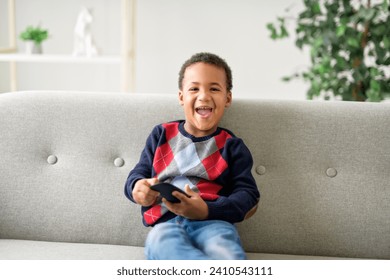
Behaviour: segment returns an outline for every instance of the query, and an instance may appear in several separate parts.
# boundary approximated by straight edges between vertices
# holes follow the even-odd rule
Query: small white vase
[[[25,48],[26,54],[42,54],[42,45],[40,44],[38,44],[34,41],[30,40],[26,40],[25,43]]]

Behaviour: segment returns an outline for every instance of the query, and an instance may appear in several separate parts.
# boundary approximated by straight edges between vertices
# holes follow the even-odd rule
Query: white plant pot
[[[26,54],[42,54],[42,45],[40,44],[35,43],[35,41],[30,40],[26,40],[28,41],[25,41],[25,50]]]

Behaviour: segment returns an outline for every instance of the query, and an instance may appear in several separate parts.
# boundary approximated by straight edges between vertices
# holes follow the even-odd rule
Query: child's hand
[[[153,204],[156,200],[159,195],[159,193],[151,189],[150,186],[151,186],[158,183],[158,179],[154,178],[150,178],[152,179],[142,179],[137,181],[134,187],[132,192],[133,198],[137,203],[143,206],[149,206]]]
[[[182,202],[178,203],[173,203],[169,202],[163,197],[163,201],[167,207],[169,211],[170,211],[177,215],[190,219],[199,220],[205,220],[208,216],[208,207],[204,200],[200,196],[198,193],[190,189],[189,185],[185,185],[185,192],[190,196],[190,198],[185,195],[175,191],[172,194]]]

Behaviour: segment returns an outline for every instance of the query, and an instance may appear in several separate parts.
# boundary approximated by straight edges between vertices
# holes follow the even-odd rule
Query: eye
[[[221,90],[218,88],[214,87],[210,89],[212,92],[217,92]]]
[[[198,91],[198,88],[196,87],[193,87],[189,88],[190,93],[191,92],[195,92]]]

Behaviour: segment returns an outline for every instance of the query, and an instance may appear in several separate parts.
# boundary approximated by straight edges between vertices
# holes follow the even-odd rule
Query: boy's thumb
[[[159,181],[157,178],[150,178],[152,179],[148,179],[147,182],[148,182],[150,186],[157,184]]]
[[[192,196],[198,193],[196,192],[190,188],[189,184],[186,184],[185,187],[185,191],[188,195]]]

